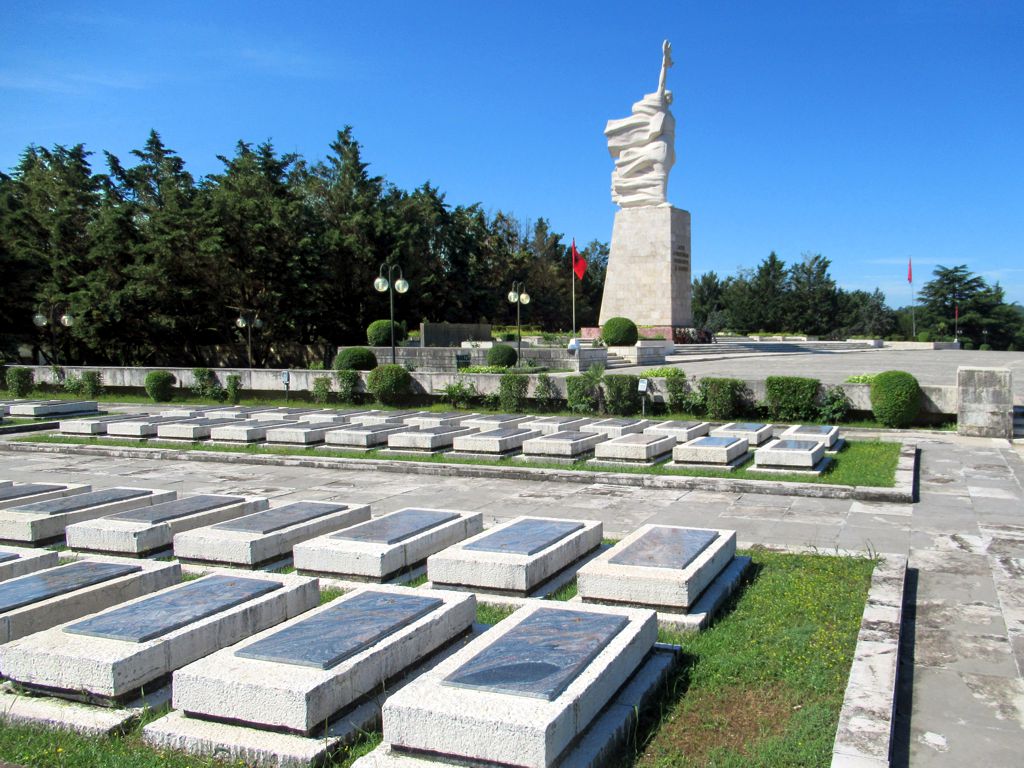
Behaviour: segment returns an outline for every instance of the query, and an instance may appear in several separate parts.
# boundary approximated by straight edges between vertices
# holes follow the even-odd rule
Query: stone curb
[[[917,452],[916,444],[902,444],[893,488],[799,483],[765,480],[576,471],[508,466],[490,466],[304,456],[239,454],[176,449],[47,443],[19,443],[0,441],[0,451],[86,455],[122,458],[209,462],[218,463],[373,471],[430,476],[447,476],[612,485],[647,488],[698,490],[717,492],[909,503],[915,500],[914,481]]]
[[[831,768],[889,768],[891,759],[893,726],[895,718],[895,702],[907,558],[900,555],[886,555],[874,570],[839,719],[831,763]]]

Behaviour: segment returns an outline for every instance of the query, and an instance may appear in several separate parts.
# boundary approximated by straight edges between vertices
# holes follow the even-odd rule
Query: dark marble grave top
[[[733,423],[729,428],[730,431],[747,432],[756,432],[764,428],[767,425],[760,423]]]
[[[459,517],[458,513],[410,508],[350,527],[332,535],[332,538],[384,544],[394,544],[409,538]]]
[[[142,567],[137,565],[101,562],[84,560],[16,578],[0,584],[0,614],[31,604],[140,571]]]
[[[136,603],[112,609],[66,627],[64,631],[71,633],[139,643],[151,640],[281,588],[281,582],[221,575],[210,575],[183,585],[165,590]]]
[[[793,451],[808,452],[812,451],[820,445],[820,443],[813,441],[783,439],[771,446],[770,450]]]
[[[593,433],[584,433],[576,431],[563,431],[542,436],[540,439],[547,441],[564,441],[573,442],[593,437]]]
[[[492,429],[475,436],[480,437],[500,439],[501,438],[511,437],[528,432],[528,429],[517,427],[507,427],[505,428],[498,428]]]
[[[196,495],[110,515],[106,519],[154,524],[163,522],[237,503],[244,501],[243,497],[211,495]]]
[[[418,428],[418,432],[425,434],[440,435],[449,434],[453,432],[460,432],[465,430],[466,428],[460,426],[450,425],[445,426],[427,427]]]
[[[367,591],[350,599],[338,602],[331,608],[270,635],[236,652],[236,656],[328,670],[443,605],[442,599],[419,596]]]
[[[182,426],[194,426],[198,427],[205,426],[219,426],[234,423],[238,423],[236,419],[224,417],[225,418],[207,418],[199,417],[180,421],[179,424]]]
[[[0,488],[0,500],[8,500],[20,498],[27,496],[56,491],[66,488],[64,485],[56,485],[29,483],[28,484],[9,486],[4,488]]]
[[[693,428],[699,426],[702,422],[690,421],[668,421],[652,425],[659,429],[674,431],[676,430],[685,431]]]
[[[712,436],[704,436],[696,439],[687,444],[694,447],[706,447],[710,448],[727,447],[743,439],[736,437]]]
[[[262,535],[287,527],[345,510],[347,505],[324,502],[296,502],[280,507],[266,510],[214,525],[214,529],[230,530]]]
[[[54,515],[72,512],[100,505],[151,495],[151,491],[144,489],[120,488],[113,488],[27,504],[16,507],[12,510],[20,513]]]
[[[503,423],[511,420],[524,418],[523,416],[514,414],[492,414],[489,415],[478,417],[474,420],[485,422]]]
[[[341,425],[340,431],[363,433],[375,433],[383,431],[392,431],[402,426],[400,424],[392,423],[386,423],[384,424],[364,425],[360,424],[354,425]]]
[[[796,433],[805,434],[827,435],[835,428],[831,426],[817,425],[809,425],[807,426],[799,426],[795,431]]]
[[[15,553],[7,552],[0,550],[0,563],[8,562],[14,560],[19,559],[20,555]]]
[[[627,418],[610,418],[599,421],[595,426],[611,426],[624,427],[634,425],[640,423],[640,420]]]
[[[609,562],[617,565],[640,566],[676,569],[684,569],[719,536],[713,531],[683,528],[663,527],[656,527],[649,530],[617,554],[610,558]]]
[[[550,700],[556,699],[603,649],[629,623],[625,616],[548,608],[538,610],[510,631],[446,677],[443,682],[450,685]]]
[[[468,550],[506,553],[526,555],[532,555],[552,545],[561,539],[584,527],[582,523],[572,521],[556,520],[525,519],[513,523],[505,528],[494,532],[464,546]]]
[[[675,438],[668,436],[657,434],[632,433],[620,436],[612,439],[617,443],[622,444],[636,444],[645,445]]]

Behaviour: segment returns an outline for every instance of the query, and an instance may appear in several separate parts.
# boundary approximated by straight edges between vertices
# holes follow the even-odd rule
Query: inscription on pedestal
[[[332,535],[333,538],[392,545],[459,517],[458,513],[415,509],[406,509],[354,526]]]
[[[0,584],[0,614],[8,611],[140,571],[142,567],[137,565],[97,562],[92,561],[80,561],[42,572],[19,577]]]
[[[52,500],[36,502],[16,507],[14,511],[31,514],[52,515],[67,513],[105,504],[151,495],[151,491],[143,489],[114,488],[100,491],[90,492]]]
[[[328,670],[443,605],[443,601],[436,598],[377,592],[366,592],[267,637],[236,652],[236,656]]]
[[[540,609],[445,678],[444,683],[449,685],[544,699],[551,701],[558,697],[600,652],[629,622],[624,616],[555,609]]]
[[[216,524],[212,528],[264,535],[294,525],[306,522],[347,509],[347,505],[318,502],[297,502],[288,505],[260,512],[240,518]]]
[[[666,527],[656,527],[649,530],[619,553],[610,558],[609,562],[617,565],[640,566],[674,569],[684,569],[719,536],[716,531]]]
[[[155,524],[211,510],[244,501],[242,497],[221,496],[213,495],[197,495],[111,515],[107,519],[144,523]]]
[[[62,485],[52,485],[31,483],[27,484],[0,488],[0,501],[21,498],[32,495],[56,491],[60,490],[66,487]]]
[[[163,592],[131,605],[111,610],[66,627],[64,631],[71,633],[139,643],[151,640],[281,588],[280,582],[216,575],[212,575]]]
[[[532,555],[552,545],[561,539],[584,527],[582,523],[567,521],[526,519],[516,522],[479,540],[466,544],[463,548],[467,550],[508,553],[513,554]]]

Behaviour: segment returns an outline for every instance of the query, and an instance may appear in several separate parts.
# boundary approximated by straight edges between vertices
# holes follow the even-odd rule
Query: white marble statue
[[[658,88],[655,93],[645,95],[642,100],[633,104],[631,117],[608,121],[604,132],[608,139],[609,151],[616,164],[612,176],[612,200],[624,208],[633,207],[668,205],[667,196],[668,175],[675,161],[674,144],[675,121],[669,109],[673,95],[665,88],[667,69],[672,65],[670,41],[663,42],[663,59]]]

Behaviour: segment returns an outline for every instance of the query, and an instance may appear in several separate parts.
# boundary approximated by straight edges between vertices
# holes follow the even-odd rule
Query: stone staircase
[[[615,353],[609,351],[606,364],[605,365],[606,369],[631,366],[634,365],[630,361]]]
[[[1013,411],[1013,443],[1024,444],[1024,406],[1014,406]]]

